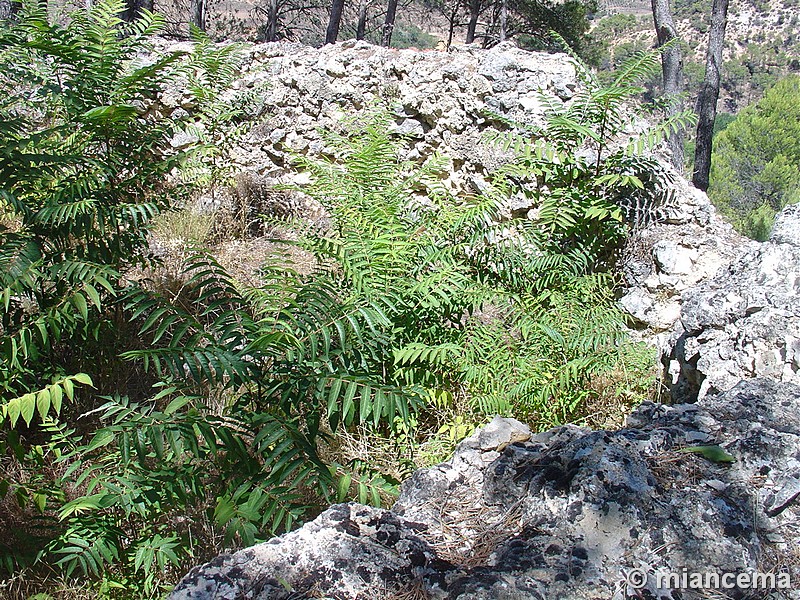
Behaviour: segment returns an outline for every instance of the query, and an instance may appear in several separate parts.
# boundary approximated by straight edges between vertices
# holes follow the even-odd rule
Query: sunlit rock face
[[[279,175],[293,154],[324,155],[328,150],[321,139],[320,128],[339,130],[350,120],[370,113],[380,106],[390,111],[394,121],[391,130],[406,137],[407,152],[403,158],[421,163],[438,151],[450,160],[452,189],[460,191],[478,184],[502,162],[502,151],[483,140],[485,130],[501,126],[503,117],[531,125],[543,123],[542,93],[551,102],[569,101],[577,89],[575,68],[566,56],[527,52],[504,43],[488,51],[469,46],[446,52],[385,49],[362,42],[351,41],[315,49],[288,43],[263,44],[250,48],[249,64],[240,81],[243,87],[267,83],[263,96],[267,118],[252,136],[253,144],[248,144],[237,158],[246,166],[254,167],[266,175]]]
[[[485,188],[495,170],[509,159],[509,155],[494,138],[498,132],[508,129],[507,119],[528,126],[542,125],[547,104],[569,102],[579,90],[575,67],[566,55],[528,52],[504,43],[486,51],[474,46],[455,47],[450,52],[389,49],[351,40],[317,49],[293,43],[281,42],[253,45],[246,48],[244,65],[231,93],[249,90],[257,96],[257,114],[251,114],[255,126],[225,156],[233,170],[266,188],[279,184],[303,184],[308,177],[294,165],[297,158],[335,157],[336,151],[327,145],[321,131],[345,132],[354,120],[365,121],[378,110],[390,113],[389,132],[402,141],[402,160],[421,165],[437,154],[442,158],[437,167],[443,188],[455,194],[473,194]],[[174,111],[191,110],[191,96],[177,86],[162,96],[159,110],[168,114]],[[159,43],[160,51],[189,49],[187,44]],[[508,211],[529,209],[522,198],[512,201]]]
[[[679,177],[674,188],[675,199],[662,220],[634,231],[623,254],[621,267],[626,287],[619,304],[632,316],[644,336],[663,348],[668,342],[671,331],[680,317],[683,302],[682,293],[703,281],[712,277],[735,258],[750,243],[720,217],[707,196]]]
[[[782,574],[775,585],[800,577],[797,548],[800,486],[800,387],[763,380],[750,380],[721,395],[707,396],[696,403],[667,406],[647,403],[634,412],[623,430],[607,432],[568,426],[533,435],[522,423],[497,417],[488,427],[462,442],[450,461],[413,474],[391,512],[355,504],[336,505],[295,532],[215,560],[190,572],[174,590],[172,600],[197,599],[387,598],[522,599],[702,598],[702,591],[669,589],[663,574],[692,572],[737,573],[759,570]],[[728,462],[716,462],[682,449],[718,444]],[[745,590],[727,591],[733,599],[748,597]],[[781,591],[785,598],[800,598],[794,588]]]
[[[707,395],[732,389],[741,379],[761,377],[800,385],[800,207],[790,206],[777,216],[774,230],[768,242],[759,243],[740,236],[720,218],[704,194],[683,182],[678,192],[682,200],[676,218],[636,231],[631,238],[621,266],[627,286],[619,303],[633,318],[643,337],[658,346],[664,370],[664,382],[675,402],[692,402]]]
[[[800,211],[797,206],[790,206],[779,214],[771,238],[765,243],[750,243],[743,246],[737,258],[721,269],[714,276],[683,292],[680,318],[665,345],[664,362],[673,397],[681,401],[690,401],[731,388],[742,379],[758,377],[800,384],[800,233]]]

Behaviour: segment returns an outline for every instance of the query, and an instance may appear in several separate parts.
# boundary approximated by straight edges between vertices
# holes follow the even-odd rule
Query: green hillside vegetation
[[[800,17],[794,9],[794,0],[784,0],[775,6],[767,2],[744,0],[738,8],[755,13],[744,34],[730,25],[726,37],[726,57],[721,72],[722,95],[718,111],[734,113],[745,106],[758,100],[766,90],[787,74],[800,72]],[[601,16],[593,26],[591,33],[601,47],[600,68],[614,69],[633,52],[651,48],[655,40],[652,15],[639,15],[638,5],[636,14],[620,13]],[[704,50],[710,22],[711,0],[679,0],[673,4],[673,17],[678,25],[684,46],[684,61],[683,68],[687,97],[691,103],[697,96],[704,76]],[[776,19],[771,19],[771,13],[777,10],[781,15]],[[659,86],[656,79],[648,87],[654,89]],[[731,21],[737,8],[731,6]]]
[[[760,101],[740,112],[715,139],[709,195],[712,200],[742,233],[758,240],[765,240],[769,235],[775,214],[787,205],[800,201],[800,76],[788,76],[770,88]]]
[[[0,421],[0,590],[9,598],[46,597],[158,598],[191,566],[232,547],[248,545],[292,528],[333,501],[390,502],[399,481],[417,467],[444,459],[458,441],[496,414],[515,415],[541,429],[562,423],[609,423],[653,392],[653,351],[628,339],[614,297],[616,251],[630,228],[628,209],[657,205],[669,195],[670,181],[646,152],[672,130],[692,122],[685,113],[630,140],[631,123],[639,118],[631,103],[659,67],[657,55],[637,53],[606,86],[581,67],[583,88],[569,107],[553,102],[542,129],[510,129],[495,142],[514,150],[516,159],[496,174],[491,190],[477,197],[452,197],[438,183],[439,162],[416,168],[398,159],[400,140],[388,138],[382,112],[354,121],[347,136],[328,136],[343,158],[340,162],[297,160],[314,181],[306,191],[326,206],[332,221],[327,229],[296,221],[277,222],[314,263],[311,269],[295,268],[289,250],[265,257],[257,284],[241,283],[216,260],[214,245],[189,247],[175,265],[151,252],[152,229],[186,222],[182,211],[210,180],[225,176],[220,153],[258,114],[258,89],[222,96],[236,76],[237,46],[216,47],[196,30],[194,51],[148,58],[149,38],[163,27],[163,19],[147,12],[129,25],[117,18],[122,3],[110,0],[74,14],[66,26],[52,23],[41,8],[29,7],[14,27],[0,26],[0,330],[2,354]],[[165,117],[152,107],[159,95],[176,84],[191,90],[193,102],[180,117]],[[538,207],[535,219],[501,219],[506,199],[521,190]],[[354,455],[346,449],[350,440],[369,440],[370,456]],[[420,206],[413,198],[424,189],[430,202]],[[195,141],[176,146],[176,136]]]

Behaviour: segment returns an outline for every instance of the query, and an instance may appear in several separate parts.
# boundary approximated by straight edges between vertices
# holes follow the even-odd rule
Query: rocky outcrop
[[[317,156],[328,153],[320,129],[339,130],[348,120],[381,106],[392,112],[395,132],[406,136],[408,151],[404,158],[421,163],[438,151],[451,160],[446,184],[460,192],[481,185],[486,174],[497,168],[500,150],[482,142],[483,131],[499,124],[502,116],[530,124],[542,124],[543,109],[540,92],[559,102],[570,99],[577,89],[575,68],[566,56],[527,52],[505,43],[487,51],[470,45],[447,52],[386,49],[363,42],[350,41],[315,49],[296,44],[280,43],[255,45],[249,50],[248,64],[238,85],[251,87],[266,82],[263,100],[268,114],[232,158],[245,169],[256,171],[260,176],[278,179],[293,176],[286,171],[292,153]]]
[[[665,346],[669,341],[669,334],[680,317],[683,303],[682,293],[699,283],[716,275],[718,271],[729,264],[751,241],[737,234],[731,225],[721,218],[706,195],[677,176],[674,192],[677,199],[661,221],[635,231],[626,247],[622,265],[627,291],[620,301],[621,306],[633,317],[638,327],[659,346]]]
[[[488,427],[461,443],[451,461],[419,472],[404,484],[401,495],[391,512],[354,504],[336,505],[299,530],[195,568],[176,588],[171,599],[236,599],[342,598],[562,599],[667,598],[675,600],[708,597],[702,590],[680,589],[680,581],[663,578],[668,574],[765,572],[776,589],[772,597],[764,590],[713,590],[728,598],[799,598],[800,556],[796,542],[800,533],[800,387],[763,380],[744,381],[730,391],[695,403],[667,406],[646,403],[630,416],[627,428],[613,432],[594,432],[568,425],[534,436],[519,422],[498,418]],[[690,451],[700,445],[717,445],[725,452],[714,462]]]
[[[665,382],[675,402],[693,402],[708,394],[729,390],[742,379],[761,377],[800,384],[800,210],[797,205],[788,207],[778,216],[770,240],[763,244],[742,237],[719,217],[705,194],[681,181],[677,193],[681,200],[664,221],[635,232],[627,247],[622,267],[628,288],[619,303],[633,318],[645,338],[660,349]]]
[[[730,389],[742,379],[760,377],[800,384],[800,206],[794,205],[785,209],[778,217],[770,240],[764,244],[754,243],[746,245],[738,258],[722,269],[715,276],[684,292],[679,320],[665,345],[664,361],[673,397],[685,401],[692,401],[710,394]]]
[[[251,92],[259,99],[253,113],[248,115],[256,125],[233,147],[226,151],[232,170],[243,178],[257,202],[277,185],[307,183],[308,174],[300,173],[293,162],[298,157],[318,158],[335,156],[335,150],[328,146],[321,131],[344,133],[355,119],[364,119],[377,110],[388,111],[393,121],[390,129],[404,140],[403,159],[421,165],[437,153],[445,156],[441,171],[441,186],[459,195],[484,189],[490,176],[509,156],[498,143],[491,143],[489,134],[508,129],[505,119],[528,125],[543,125],[544,101],[557,103],[570,100],[578,87],[575,67],[566,55],[526,52],[506,42],[486,51],[476,46],[455,47],[449,52],[387,49],[364,42],[351,40],[317,49],[294,43],[282,42],[252,45],[246,49],[244,64],[231,94]],[[191,96],[178,86],[160,97],[160,111],[166,113],[191,109]],[[304,205],[306,198],[285,199],[293,209],[308,212],[314,209]],[[158,50],[188,51],[192,45],[159,43]],[[176,138],[175,145],[192,141]]]
[[[434,549],[418,535],[423,526],[408,522],[389,511],[356,504],[333,505],[316,519],[298,530],[264,544],[260,544],[228,556],[222,556],[188,574],[172,594],[173,599],[237,600],[244,599],[278,600],[305,597],[313,592],[336,598],[365,598],[422,578],[430,587],[437,578],[444,582],[445,575],[455,567],[437,558]]]

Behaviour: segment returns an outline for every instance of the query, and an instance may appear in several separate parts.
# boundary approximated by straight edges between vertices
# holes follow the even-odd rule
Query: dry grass
[[[635,407],[641,403],[642,399],[636,396],[621,395],[600,393],[590,395],[581,408],[581,417],[575,420],[581,425],[594,430],[615,430],[623,428],[627,417]],[[593,386],[605,386],[606,377],[602,377],[592,382]]]
[[[19,571],[11,578],[0,580],[0,599],[5,600],[86,600],[98,598],[97,582],[66,580],[57,574],[50,575],[34,574],[28,571]]]
[[[192,208],[187,208],[162,213],[153,220],[151,232],[156,239],[165,242],[177,239],[185,245],[205,245],[210,241],[215,224],[216,213],[196,210]]]
[[[328,437],[329,442],[320,444],[320,457],[327,464],[344,465],[337,470],[337,476],[349,474],[353,477],[346,500],[356,499],[359,495],[359,483],[363,482],[371,493],[374,488],[379,495],[381,507],[389,507],[396,501],[397,487],[374,478],[378,475],[389,481],[403,481],[411,475],[417,466],[412,461],[411,447],[400,443],[395,439],[382,435],[367,425],[363,425],[353,430],[340,429],[335,434]],[[365,502],[373,502],[370,494]]]
[[[392,589],[387,586],[373,597],[376,600],[429,600],[433,597],[428,590],[424,582],[421,578],[415,578],[410,582],[403,586]]]
[[[20,228],[23,220],[7,210],[7,207],[0,204],[0,231],[6,230],[10,232],[17,232]]]
[[[182,287],[184,282],[181,274],[186,258],[197,248],[206,248],[236,280],[247,286],[256,286],[262,283],[260,271],[264,263],[283,264],[302,275],[311,274],[318,266],[312,255],[289,243],[296,238],[290,228],[282,223],[281,219],[303,218],[318,224],[325,219],[314,207],[311,200],[297,193],[277,190],[250,174],[240,174],[232,188],[216,191],[213,198],[197,199],[192,206],[163,213],[154,219],[151,231],[151,248],[163,262],[156,272],[144,274],[167,291]]]
[[[288,234],[281,232],[275,232],[274,238],[268,239],[263,237],[251,239],[235,239],[219,243],[211,248],[211,252],[220,263],[236,281],[249,286],[256,286],[264,282],[259,271],[266,262],[281,264],[289,267],[301,275],[311,274],[317,267],[316,259],[309,253],[299,248],[273,240],[280,239],[288,239]]]
[[[659,377],[659,368],[654,349],[648,346],[635,345],[621,358],[613,370],[594,377],[589,384],[590,396],[581,408],[577,421],[582,425],[597,430],[613,430],[623,428],[628,415],[644,401],[658,401],[663,390]]]
[[[503,544],[521,533],[523,526],[522,508],[519,504],[508,509],[503,509],[486,505],[480,496],[480,492],[463,487],[455,493],[428,507],[433,522],[425,536],[440,558],[464,568],[473,568],[487,565],[492,554]]]

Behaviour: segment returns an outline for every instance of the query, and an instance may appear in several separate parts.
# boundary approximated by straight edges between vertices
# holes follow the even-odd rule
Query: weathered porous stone
[[[572,600],[640,598],[683,600],[705,598],[710,590],[671,589],[668,581],[659,586],[659,573],[772,571],[775,586],[790,584],[791,588],[772,591],[738,589],[713,591],[723,598],[798,598],[800,518],[800,388],[790,384],[750,379],[724,394],[706,397],[696,403],[668,406],[646,403],[631,415],[626,428],[611,433],[566,426],[531,436],[522,424],[500,418],[460,444],[451,461],[417,472],[405,484],[392,512],[356,505],[336,505],[297,531],[219,559],[190,572],[173,592],[172,600],[226,598],[277,599],[316,597],[355,598],[407,597],[470,599],[557,599]],[[734,464],[718,463],[680,449],[715,444],[735,458]],[[646,575],[640,590],[626,582],[634,573]]]
[[[742,379],[760,377],[800,384],[800,211],[797,206],[790,206],[778,216],[774,232],[770,240],[762,244],[753,242],[744,246],[738,258],[709,279],[683,292],[680,319],[664,346],[664,362],[673,397],[683,401],[692,401],[708,394],[730,389]]]
[[[258,96],[257,124],[229,153],[231,168],[272,185],[297,184],[294,157],[320,158],[333,156],[333,150],[326,145],[321,131],[345,132],[350,121],[366,118],[378,109],[388,111],[394,121],[389,131],[403,137],[403,159],[421,165],[437,153],[450,159],[440,184],[455,194],[473,193],[484,188],[491,174],[511,156],[497,143],[488,142],[486,133],[508,129],[505,118],[527,125],[543,125],[545,108],[539,94],[556,103],[570,101],[578,87],[575,67],[566,55],[527,52],[507,42],[486,50],[473,45],[453,48],[450,52],[389,49],[351,40],[317,49],[286,41],[248,46],[244,64],[233,93],[248,89]],[[160,111],[168,114],[181,109],[190,99],[189,93],[177,88],[162,95]],[[186,50],[186,44],[158,43],[159,50]]]
[[[622,268],[626,284],[626,291],[619,303],[635,320],[645,336],[656,345],[663,347],[668,341],[670,332],[680,317],[684,291],[711,277],[728,264],[751,242],[735,232],[733,228],[720,217],[706,195],[693,187],[681,178],[676,178],[675,201],[665,208],[666,212],[661,220],[634,232],[627,245],[622,263]]]
[[[418,534],[422,527],[408,522],[390,511],[354,504],[340,504],[331,507],[312,522],[284,536],[229,555],[224,555],[190,572],[172,594],[172,599],[239,600],[286,600],[298,598],[298,590],[305,594],[317,591],[335,598],[365,598],[382,590],[422,579],[432,588],[445,583],[446,576],[454,567],[437,558],[435,552]]]
[[[794,204],[786,207],[782,212],[777,215],[769,241],[775,244],[789,244],[796,247],[800,246],[800,204]]]

